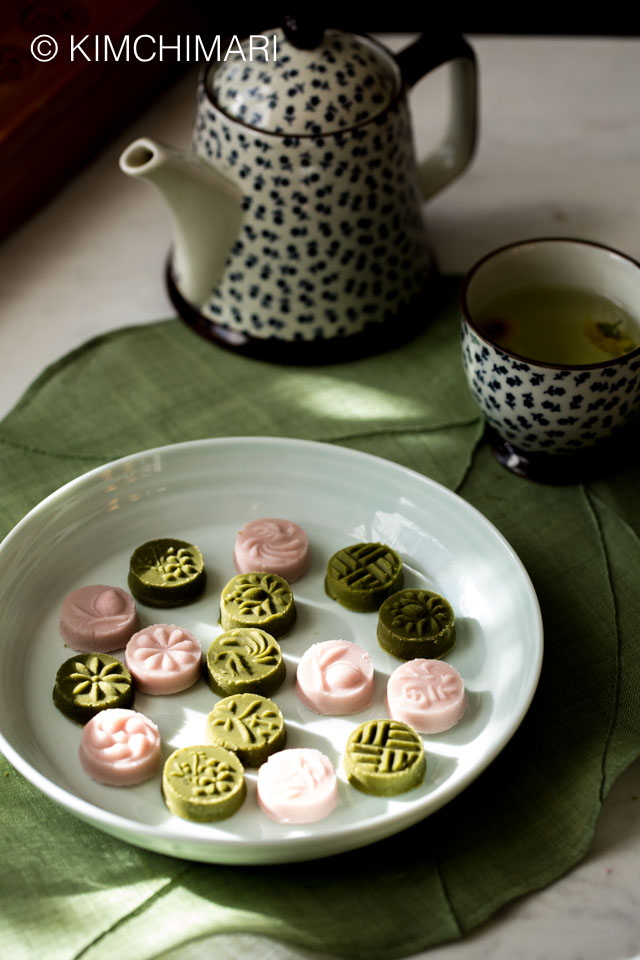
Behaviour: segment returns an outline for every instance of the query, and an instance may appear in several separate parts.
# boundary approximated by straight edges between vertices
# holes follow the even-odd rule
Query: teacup
[[[493,433],[494,451],[500,462],[516,473],[543,479],[560,479],[565,468],[585,460],[585,456],[615,434],[631,419],[640,401],[640,264],[616,250],[588,241],[558,238],[524,240],[498,249],[477,262],[464,279],[461,291],[463,365],[471,390]],[[526,307],[517,320],[507,314],[509,302]],[[583,325],[578,305],[583,302],[595,305]],[[614,310],[615,321],[598,320],[600,308]],[[534,344],[539,333],[552,343]],[[495,305],[506,305],[506,314],[495,313]],[[554,330],[558,331],[558,346],[554,346]],[[555,313],[550,325],[550,305]],[[591,362],[571,362],[588,357]],[[611,351],[626,350],[617,357]]]

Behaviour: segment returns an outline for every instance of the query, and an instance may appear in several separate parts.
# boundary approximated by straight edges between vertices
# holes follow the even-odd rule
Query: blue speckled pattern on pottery
[[[228,329],[287,341],[340,337],[361,332],[368,323],[392,320],[421,293],[432,266],[422,219],[420,187],[405,96],[395,98],[386,110],[361,126],[310,136],[283,135],[255,130],[231,119],[209,99],[206,80],[200,84],[194,143],[195,153],[237,183],[243,193],[244,216],[240,234],[233,245],[222,277],[201,313]]]
[[[466,374],[473,395],[489,423],[501,437],[522,451],[568,454],[592,445],[626,423],[634,413],[640,399],[640,350],[608,363],[568,369],[523,361],[503,352],[480,337],[463,320],[462,331],[462,355]]]
[[[254,128],[283,134],[314,135],[329,133],[364,122],[376,116],[386,108],[401,86],[399,72],[391,58],[381,55],[380,49],[364,38],[332,30],[325,31],[322,43],[312,50],[295,49],[281,30],[276,30],[277,60],[249,59],[248,41],[244,42],[243,53],[234,53],[210,75],[210,88],[214,102],[230,116]]]

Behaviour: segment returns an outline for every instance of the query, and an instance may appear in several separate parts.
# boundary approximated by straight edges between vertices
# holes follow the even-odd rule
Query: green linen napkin
[[[636,640],[640,619],[639,468],[632,465],[592,482],[554,488],[518,480],[496,464],[483,439],[483,424],[467,390],[460,362],[455,282],[450,281],[448,305],[416,340],[380,356],[323,368],[278,367],[238,357],[211,346],[173,319],[93,339],[45,371],[0,426],[0,535],[6,534],[25,512],[62,483],[103,462],[161,444],[211,436],[259,435],[300,437],[347,445],[405,464],[460,492],[496,524],[524,561],[539,596],[545,625],[545,658],[540,684],[529,714],[507,747],[480,778],[445,808],[402,834],[360,850],[308,864],[262,867],[234,867],[185,862],[130,847],[77,820],[36,791],[3,760],[0,811],[0,950],[13,960],[42,955],[51,960],[157,957],[212,934],[233,931],[269,935],[302,947],[349,957],[376,958],[401,956],[465,934],[513,898],[546,885],[578,862],[588,848],[602,801],[615,778],[640,752],[640,647]]]

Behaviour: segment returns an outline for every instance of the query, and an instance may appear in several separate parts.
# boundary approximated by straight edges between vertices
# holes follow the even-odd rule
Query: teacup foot
[[[584,449],[573,454],[551,454],[540,452],[522,451],[503,439],[492,428],[487,427],[486,435],[494,456],[501,465],[517,476],[541,483],[560,485],[579,483],[600,477],[620,468],[636,457],[637,440],[629,436],[629,430],[622,431],[614,438],[610,438],[600,441],[596,446]]]

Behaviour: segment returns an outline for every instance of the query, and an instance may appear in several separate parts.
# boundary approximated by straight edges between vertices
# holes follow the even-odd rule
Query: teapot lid
[[[287,29],[274,30],[277,59],[249,59],[249,39],[240,44],[242,51],[234,51],[209,74],[206,82],[209,95],[226,114],[238,121],[262,131],[286,135],[318,136],[345,130],[368,121],[384,111],[402,87],[401,75],[393,56],[372,39],[336,30],[324,30],[313,36],[311,49]]]

